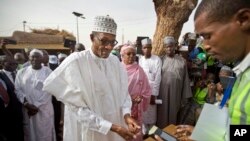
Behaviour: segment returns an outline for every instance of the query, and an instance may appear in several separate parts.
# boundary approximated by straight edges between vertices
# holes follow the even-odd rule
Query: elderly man
[[[43,53],[41,50],[33,49],[30,53],[29,58],[31,65],[22,69],[18,71],[16,78],[15,84],[16,92],[18,98],[24,106],[24,124],[25,141],[55,141],[54,120],[54,114],[51,96],[46,92],[42,90],[44,80],[48,77],[51,72],[49,68],[42,65],[43,57]]]
[[[73,53],[63,61],[63,63],[49,76],[45,82],[44,90],[54,95],[59,100],[65,104],[64,125],[64,141],[121,141],[125,139],[128,140],[134,138],[140,129],[135,120],[130,117],[131,106],[132,104],[131,99],[128,93],[128,80],[126,72],[116,56],[110,54],[113,48],[117,44],[116,37],[116,28],[117,26],[113,18],[106,16],[97,16],[95,19],[94,27],[90,38],[92,42],[92,47],[88,50]]]
[[[146,38],[141,41],[142,45],[142,51],[144,55],[139,60],[139,65],[142,67],[148,78],[150,86],[152,90],[152,94],[150,100],[150,104],[148,108],[145,112],[143,116],[143,120],[146,128],[147,129],[156,123],[156,105],[155,100],[159,93],[160,84],[161,80],[161,72],[162,62],[160,58],[158,56],[151,54],[152,48],[152,46],[151,39]]]
[[[188,98],[192,97],[191,89],[189,84],[189,80],[187,70],[186,61],[180,56],[175,54],[176,43],[174,38],[172,36],[168,36],[164,38],[164,46],[166,50],[166,55],[163,57],[162,62],[162,80],[160,86],[159,99],[162,99],[162,104],[157,106],[157,124],[160,128],[164,128],[166,126],[170,124],[177,124],[178,113],[182,105],[186,102]]]

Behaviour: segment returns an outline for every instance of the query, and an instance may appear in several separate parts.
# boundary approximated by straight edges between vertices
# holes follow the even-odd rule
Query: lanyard
[[[233,86],[235,81],[235,77],[228,77],[229,79],[228,78],[229,82],[224,92],[224,95],[222,100],[219,106],[221,109],[224,107],[231,94]]]

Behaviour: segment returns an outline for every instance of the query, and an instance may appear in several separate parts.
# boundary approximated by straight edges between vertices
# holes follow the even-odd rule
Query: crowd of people
[[[1,58],[0,85],[0,140],[7,141],[72,141],[118,141],[122,140],[141,141],[147,137],[147,132],[151,126],[156,125],[161,128],[173,124],[185,131],[192,132],[205,103],[228,107],[231,124],[250,124],[249,77],[249,43],[250,3],[244,0],[238,0],[236,5],[233,0],[224,1],[220,0],[203,0],[196,11],[195,18],[195,33],[188,33],[183,36],[183,40],[179,44],[173,36],[168,35],[162,40],[164,47],[165,56],[152,55],[152,41],[149,37],[141,40],[143,55],[138,55],[134,44],[117,45],[116,36],[117,25],[114,19],[109,16],[97,16],[94,20],[94,27],[90,36],[92,44],[91,48],[86,50],[84,45],[76,44],[70,55],[63,54],[51,55],[45,50],[34,49],[13,54],[7,49],[5,40],[0,40],[0,45],[5,55]],[[237,78],[234,85],[227,83],[232,78]],[[233,89],[230,97],[223,94],[230,89]],[[178,136],[179,139],[186,139],[190,136]],[[222,12],[231,9],[232,13]],[[217,5],[222,10],[216,9]],[[237,35],[232,38],[232,34]],[[155,138],[160,141],[159,137]],[[226,101],[224,105],[222,101]]]

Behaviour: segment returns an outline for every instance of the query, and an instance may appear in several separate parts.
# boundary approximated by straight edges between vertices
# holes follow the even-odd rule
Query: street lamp
[[[24,21],[23,22],[23,29],[25,33],[25,24],[28,22]]]
[[[82,16],[84,15],[82,14],[77,12],[73,12],[73,13],[76,17],[77,31],[77,41],[79,44],[79,36],[78,23],[78,17],[80,17],[84,19],[86,18]]]

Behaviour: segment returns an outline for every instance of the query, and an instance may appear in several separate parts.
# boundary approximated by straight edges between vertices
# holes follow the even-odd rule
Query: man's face
[[[82,45],[77,44],[75,47],[75,52],[79,52],[85,50],[85,47]]]
[[[111,52],[114,46],[117,44],[116,37],[115,35],[107,33],[97,33],[95,34],[91,34],[91,40],[93,44],[92,45],[92,50],[95,55],[101,58],[107,58]]]
[[[49,60],[49,56],[47,52],[43,51],[43,62],[45,65],[48,64]]]
[[[240,24],[237,20],[233,18],[228,22],[208,22],[209,18],[208,18],[206,13],[202,13],[195,21],[195,29],[197,33],[201,35],[204,39],[203,44],[204,42],[204,47],[208,53],[208,55],[211,55],[212,57],[217,59],[223,62],[227,62],[236,61],[242,59],[244,55],[244,49],[246,45],[247,39],[246,35],[240,30]]]
[[[44,58],[43,57],[40,53],[35,52],[34,54],[33,52],[33,54],[29,56],[29,59],[31,63],[33,69],[34,68],[35,69],[40,68]]]
[[[196,40],[192,39],[188,39],[188,51],[190,52],[195,48],[196,44]]]
[[[150,57],[151,56],[152,46],[149,44],[145,44],[147,45],[143,45],[142,49],[143,53],[145,56],[146,57]]]
[[[3,68],[8,71],[12,72],[16,70],[17,66],[17,62],[12,58],[10,57],[6,57],[5,61],[3,63]]]
[[[166,50],[166,55],[171,56],[173,56],[175,53],[175,45],[174,44],[170,44],[166,45],[165,43],[164,47]]]

